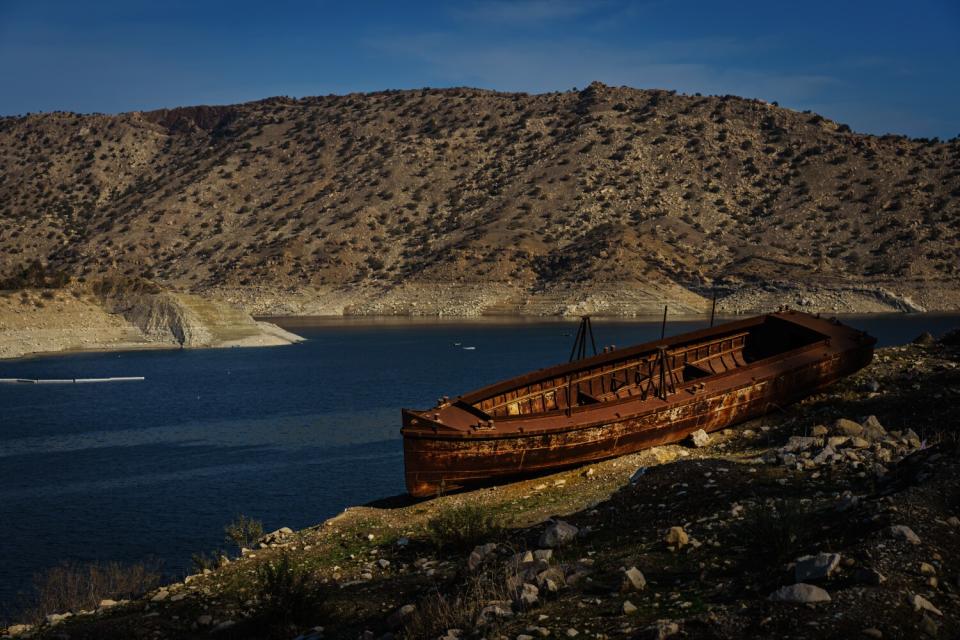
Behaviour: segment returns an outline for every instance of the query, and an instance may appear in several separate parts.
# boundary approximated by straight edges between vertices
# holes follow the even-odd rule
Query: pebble
[[[627,600],[623,603],[622,608],[623,614],[628,615],[635,613],[637,611],[637,607]]]
[[[575,637],[579,635],[579,633],[577,629],[573,628],[568,628],[565,633],[567,637]]]
[[[878,639],[878,640],[883,638],[883,633],[879,629],[872,627],[866,628],[861,631],[861,634],[868,637]]]
[[[689,543],[689,536],[682,526],[672,526],[667,532],[664,539],[667,544],[668,545],[679,549]]]
[[[646,587],[647,583],[645,577],[641,571],[634,566],[624,571],[625,576],[624,583],[624,590],[643,591]]]

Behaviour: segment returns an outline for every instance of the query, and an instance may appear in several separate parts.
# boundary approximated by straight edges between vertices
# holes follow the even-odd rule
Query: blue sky
[[[226,104],[277,95],[300,96],[400,88],[471,86],[510,91],[544,92],[586,86],[592,79],[615,85],[763,98],[794,109],[811,109],[863,132],[951,138],[960,134],[960,4],[957,0],[791,1],[736,2],[579,0],[534,0],[479,2],[341,2],[129,0],[0,0],[0,115],[55,110],[114,112],[199,104]]]

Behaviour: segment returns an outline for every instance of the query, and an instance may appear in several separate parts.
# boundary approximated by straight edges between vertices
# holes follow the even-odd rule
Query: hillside
[[[686,96],[665,91],[615,88],[596,83],[581,91],[533,95],[462,89],[397,91],[297,99],[275,98],[235,106],[186,108],[114,115],[41,114],[0,119],[0,276],[16,277],[31,260],[88,283],[116,275],[149,279],[167,289],[228,301],[252,313],[616,313],[650,312],[669,302],[677,311],[702,312],[714,287],[720,291],[722,310],[741,311],[787,304],[813,310],[958,309],[960,299],[960,138],[948,142],[862,135],[825,118],[742,98]]]

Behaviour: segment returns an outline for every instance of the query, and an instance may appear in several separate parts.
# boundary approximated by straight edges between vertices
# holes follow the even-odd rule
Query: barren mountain
[[[236,106],[187,108],[115,115],[52,113],[0,119],[0,273],[10,287],[37,279],[69,276],[82,283],[121,276],[151,280],[166,289],[234,302],[252,313],[629,313],[650,311],[669,301],[677,310],[702,311],[715,287],[727,311],[784,304],[825,310],[956,309],[960,306],[960,142],[863,135],[821,116],[755,100],[592,85],[581,91],[533,95],[462,89],[397,91],[297,99],[275,98]]]

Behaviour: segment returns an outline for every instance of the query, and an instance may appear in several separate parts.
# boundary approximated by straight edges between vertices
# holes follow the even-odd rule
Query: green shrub
[[[462,505],[443,508],[427,522],[427,531],[432,542],[439,548],[448,547],[467,548],[489,541],[500,534],[502,529],[493,515],[480,506],[476,505]]]
[[[284,552],[277,558],[263,562],[256,568],[256,598],[258,605],[255,616],[258,622],[272,628],[283,629],[291,625],[317,623],[324,598],[322,590],[309,572],[294,563],[289,553]]]
[[[248,547],[264,535],[264,531],[262,521],[247,517],[243,514],[239,514],[234,521],[228,524],[223,528],[226,535],[225,540],[228,542],[232,542],[240,548]]]

